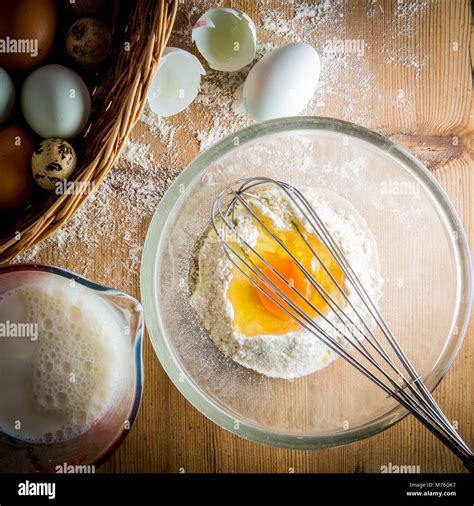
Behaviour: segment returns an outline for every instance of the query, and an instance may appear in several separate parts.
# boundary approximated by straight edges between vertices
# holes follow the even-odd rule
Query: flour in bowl
[[[265,295],[244,279],[238,284],[238,272],[226,255],[215,233],[212,229],[205,238],[198,253],[198,277],[191,301],[209,335],[218,348],[237,363],[270,377],[292,379],[312,373],[326,367],[337,358],[337,354],[310,332],[294,323],[293,319],[284,322],[265,300]],[[366,223],[349,202],[333,192],[305,187],[302,192],[318,214],[345,256],[371,298],[377,303],[381,296],[382,280],[376,243]],[[265,216],[275,231],[288,234],[296,220],[311,234],[311,229],[285,194],[278,188],[258,192],[253,204],[261,216]],[[238,233],[254,247],[263,233],[253,218],[240,206],[234,216]],[[371,321],[366,308],[345,280],[343,285],[349,299],[364,320]],[[337,331],[315,313],[315,319],[322,328],[345,346],[350,346]],[[335,325],[339,322],[329,309],[326,318]],[[344,308],[348,315],[353,314],[349,308]],[[268,333],[258,329],[272,329]],[[239,312],[244,314],[239,319]]]

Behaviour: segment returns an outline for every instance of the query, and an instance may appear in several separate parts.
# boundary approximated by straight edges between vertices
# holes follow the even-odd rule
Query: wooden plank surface
[[[227,0],[218,4],[242,9],[255,20],[259,41],[278,45],[292,40],[292,35],[271,21],[296,19],[293,26],[298,39],[310,42],[321,51],[326,40],[363,40],[365,53],[359,59],[330,61],[323,70],[318,95],[305,113],[340,118],[359,123],[386,135],[407,147],[427,165],[449,194],[460,215],[472,248],[474,238],[473,113],[470,56],[470,9],[468,0],[399,1],[365,0],[357,1],[335,0],[312,2],[302,7],[300,2]],[[179,394],[157,361],[150,343],[145,341],[145,393],[139,417],[125,443],[102,470],[109,472],[290,472],[380,472],[381,466],[390,464],[415,465],[425,472],[462,472],[463,468],[451,454],[410,416],[379,435],[345,447],[316,451],[295,451],[271,448],[243,440],[219,428],[198,412]],[[186,113],[170,119],[168,125],[181,126],[173,152],[143,124],[138,124],[131,138],[148,143],[158,165],[180,170],[196,156],[204,143],[195,132],[206,131],[204,123],[212,123],[218,107],[195,102]],[[457,360],[436,391],[436,398],[470,443],[474,443],[472,403],[474,334],[472,324]],[[119,225],[112,234],[107,233],[92,254],[88,252],[87,276],[139,296],[139,272],[137,266],[127,268],[127,256],[132,253],[123,243]],[[171,44],[185,48],[197,54],[190,41],[190,26],[205,9],[217,2],[184,0],[181,5]],[[36,261],[57,265],[79,272],[85,270],[79,243],[78,255],[68,255],[66,246],[49,245],[33,257]],[[134,233],[144,240],[151,213],[139,223]],[[172,180],[173,174],[163,169],[155,175]],[[122,165],[115,170],[129,170],[131,179],[135,172]],[[304,12],[317,13],[313,22]],[[117,209],[117,224],[123,210]]]

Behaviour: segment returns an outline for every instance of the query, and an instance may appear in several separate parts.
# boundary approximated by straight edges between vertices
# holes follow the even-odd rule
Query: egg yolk
[[[319,262],[297,230],[277,231],[278,236],[295,258],[296,263],[280,245],[262,231],[254,248],[265,261],[263,262],[252,255],[252,259],[267,279],[268,286],[254,274],[247,269],[246,273],[252,278],[253,283],[234,266],[233,275],[226,294],[232,304],[234,312],[233,326],[247,337],[266,334],[279,335],[298,329],[302,326],[294,319],[300,310],[314,320],[318,315],[318,311],[322,314],[328,314],[330,307],[325,299],[312,284],[298,265],[302,265],[315,281],[342,307],[345,301],[339,287],[343,286],[345,278],[344,273],[329,251],[318,238],[305,232],[305,238],[321,261]],[[334,279],[334,281],[322,266],[322,262]],[[282,292],[283,297],[279,295],[278,289]],[[289,301],[284,300],[285,295]]]
[[[287,318],[288,312],[294,315],[297,315],[295,308],[284,300],[284,295],[299,309],[314,312],[311,307],[295,290],[307,299],[311,299],[314,288],[308,279],[297,265],[293,259],[276,257],[275,259],[267,259],[269,265],[262,268],[263,273],[271,283],[265,284],[262,280],[258,280],[259,287],[258,296],[263,306],[267,311],[280,318]],[[280,294],[278,290],[282,291],[283,297]]]

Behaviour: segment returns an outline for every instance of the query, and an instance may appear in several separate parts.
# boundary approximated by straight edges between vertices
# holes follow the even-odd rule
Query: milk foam
[[[130,370],[131,345],[125,330],[125,320],[113,306],[85,287],[51,275],[47,280],[25,285],[0,295],[0,321],[37,324],[38,337],[36,341],[23,337],[0,337],[0,429],[16,437],[41,443],[58,442],[78,436],[90,428],[95,421],[101,418],[119,397]]]

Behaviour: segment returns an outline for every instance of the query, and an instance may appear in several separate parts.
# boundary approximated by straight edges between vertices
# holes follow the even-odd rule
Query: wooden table
[[[398,1],[335,1],[324,4],[313,29],[301,36],[320,50],[324,40],[364,40],[364,52],[360,68],[337,64],[330,79],[330,93],[320,92],[320,97],[306,113],[341,118],[359,123],[384,134],[407,147],[427,165],[449,194],[461,217],[472,247],[474,238],[474,139],[473,135],[474,119],[471,106],[471,67],[469,58],[470,12],[468,0]],[[463,468],[454,456],[411,416],[380,434],[349,446],[319,451],[293,451],[271,448],[243,440],[213,424],[189,404],[172,384],[158,362],[147,339],[144,350],[145,372],[145,393],[139,417],[125,443],[102,470],[109,472],[295,472],[379,472],[387,463],[419,466],[422,472],[462,472]],[[472,324],[456,362],[436,391],[435,396],[469,443],[474,444],[473,405],[474,332]],[[119,230],[116,235],[105,239],[88,260],[93,266],[86,275],[139,296],[139,270],[128,270],[121,261],[127,259],[127,248],[119,247],[121,236]],[[300,3],[285,1],[225,1],[223,5],[241,8],[255,20],[259,40],[282,43],[292,37],[261,26],[273,16],[267,13],[277,10],[287,19],[292,19]],[[190,42],[189,26],[212,2],[186,0],[181,5],[171,45],[183,47],[197,54]],[[180,170],[199,153],[199,143],[194,132],[185,129],[179,133],[178,153],[173,154],[175,164]],[[59,247],[47,247],[37,255],[36,260],[81,272],[82,265],[77,256],[71,258]],[[158,163],[167,164],[171,155],[157,138],[152,136],[143,124],[138,124],[131,138],[146,138]],[[212,122],[212,106],[208,106],[207,115],[200,114],[202,105],[193,104],[187,112],[171,119],[170,124]],[[137,232],[144,239],[151,215],[145,217]],[[104,269],[117,261],[112,273],[104,278]],[[338,23],[328,21],[338,15]]]

